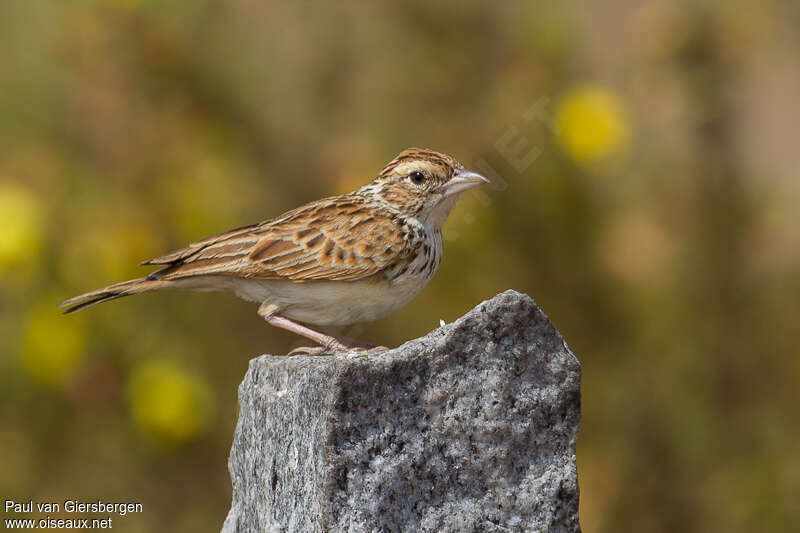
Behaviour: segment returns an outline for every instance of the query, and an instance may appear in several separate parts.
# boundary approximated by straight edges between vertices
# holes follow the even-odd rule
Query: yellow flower
[[[605,88],[598,86],[584,86],[573,89],[565,94],[557,105],[555,117],[555,126],[557,138],[565,150],[576,162],[584,164],[597,162],[623,152],[628,148],[630,133],[630,126],[624,104],[616,94]]]
[[[22,354],[22,365],[29,375],[46,386],[58,386],[71,378],[83,360],[85,344],[85,330],[82,322],[74,317],[65,317],[56,310],[54,303],[49,302],[35,309],[28,317],[23,339]]]
[[[128,396],[132,417],[141,430],[159,444],[174,445],[182,444],[198,436],[206,428],[211,412],[211,393],[207,384],[200,378],[190,375],[174,364],[154,360],[143,364],[133,372],[129,380]]]
[[[16,265],[33,263],[41,248],[43,223],[41,207],[36,196],[22,187],[9,183],[0,183],[0,272],[5,271]]]

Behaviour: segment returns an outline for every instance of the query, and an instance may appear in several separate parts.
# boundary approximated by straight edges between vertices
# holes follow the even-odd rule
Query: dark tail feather
[[[77,296],[64,301],[57,307],[62,308],[67,307],[63,314],[68,314],[81,309],[107,301],[148,291],[160,289],[170,284],[168,281],[140,278],[116,284]]]

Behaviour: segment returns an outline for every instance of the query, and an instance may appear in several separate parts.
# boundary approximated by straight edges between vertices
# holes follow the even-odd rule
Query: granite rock
[[[460,319],[399,347],[377,355],[299,356],[262,356],[253,360],[239,390],[240,412],[229,461],[233,487],[233,504],[222,533],[267,532],[580,532],[575,446],[580,414],[580,365],[550,321],[529,296],[510,290],[480,304]]]

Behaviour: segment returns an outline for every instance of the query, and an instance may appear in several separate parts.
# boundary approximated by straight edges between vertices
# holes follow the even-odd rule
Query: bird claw
[[[371,345],[371,348],[361,347],[363,348],[357,348],[358,351],[357,354],[358,357],[367,357],[370,355],[375,355],[389,350],[389,348],[385,346],[379,346]]]
[[[364,348],[364,349],[367,354],[378,353],[379,353],[390,350],[390,348],[385,346],[377,345],[373,345],[369,348]]]
[[[291,350],[287,355],[292,356],[296,355],[319,356],[330,355],[334,355],[336,352],[330,348],[323,346],[303,346]]]
[[[321,356],[352,353],[356,354],[360,357],[365,357],[389,350],[387,346],[379,346],[367,343],[358,343],[360,344],[349,346],[345,345],[331,346],[306,346],[295,348],[288,353],[289,356],[299,355],[316,356]]]

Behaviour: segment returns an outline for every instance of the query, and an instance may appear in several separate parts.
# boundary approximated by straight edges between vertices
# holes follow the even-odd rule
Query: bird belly
[[[420,292],[430,278],[424,279],[404,280],[398,284],[383,280],[337,281],[312,281],[300,283],[284,280],[239,280],[236,293],[245,300],[274,303],[278,308],[278,314],[291,319],[306,323],[323,326],[332,325],[346,325],[377,320],[386,316],[403,307]]]

